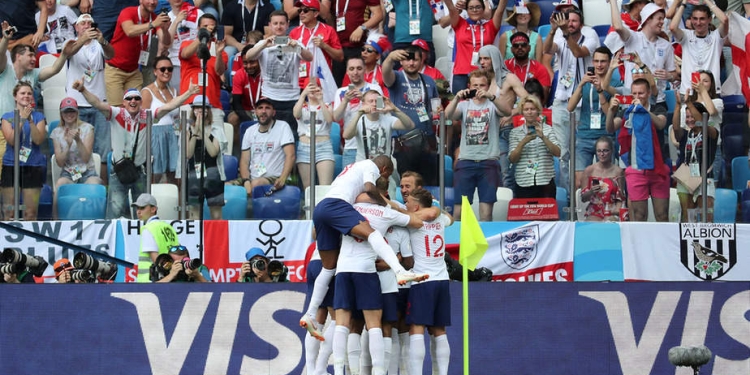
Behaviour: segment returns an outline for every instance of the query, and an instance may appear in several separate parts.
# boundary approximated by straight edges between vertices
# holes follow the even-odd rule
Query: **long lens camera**
[[[70,272],[71,279],[74,281],[85,282],[91,282],[93,277],[93,275],[91,271],[86,269],[75,269]]]
[[[0,265],[0,273],[3,274],[18,274],[23,270],[23,266],[21,264],[13,263],[8,263]]]
[[[28,267],[30,272],[35,276],[41,277],[49,264],[40,256],[30,256],[12,248],[5,248],[0,256],[0,262],[5,263],[17,264]]]
[[[260,259],[257,259],[250,265],[254,268],[260,271],[264,271],[266,268],[266,263],[264,260]]]
[[[182,261],[184,269],[189,270],[187,269],[192,270],[200,268],[202,266],[202,262],[200,259],[196,259],[184,258]]]
[[[100,261],[85,253],[79,252],[74,256],[73,264],[76,269],[83,269],[92,271],[99,275],[103,279],[113,279],[117,272],[117,266],[108,262]]]

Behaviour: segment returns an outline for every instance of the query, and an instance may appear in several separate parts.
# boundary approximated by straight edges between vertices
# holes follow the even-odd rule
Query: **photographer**
[[[169,272],[164,276],[155,282],[161,283],[176,282],[211,282],[210,275],[208,268],[203,265],[200,259],[190,259],[188,250],[185,246],[177,245],[169,248],[169,256],[172,261],[161,262],[157,257],[157,267]]]
[[[0,279],[0,283],[35,283],[33,275],[29,272],[28,268],[22,265],[14,264],[2,264],[0,267],[0,272],[4,276]]]
[[[247,260],[242,264],[240,275],[237,282],[261,283],[262,282],[287,282],[287,276],[288,270],[280,261],[270,261],[262,249],[255,247],[247,251],[245,255]]]
[[[62,258],[54,263],[55,280],[56,279],[58,283],[94,283],[96,280],[93,273],[88,270],[82,269],[77,270],[67,258]]]
[[[14,248],[5,248],[0,255],[0,272],[4,275],[0,279],[0,283],[36,283],[34,276],[41,277],[49,264],[42,258],[43,257],[27,255]]]

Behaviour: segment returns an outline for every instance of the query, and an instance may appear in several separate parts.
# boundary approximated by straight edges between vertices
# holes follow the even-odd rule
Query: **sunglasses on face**
[[[123,99],[126,101],[133,101],[131,100],[140,101],[141,99],[141,97],[139,96],[130,96],[132,97],[127,97]]]
[[[158,70],[163,73],[168,72],[173,72],[174,68],[175,67],[162,67],[158,68]]]
[[[368,47],[363,47],[362,50],[362,52],[373,53],[377,52],[375,50],[375,49]]]
[[[643,69],[639,68],[633,68],[631,71],[632,74],[643,74],[646,72]]]
[[[524,48],[529,46],[529,44],[527,43],[515,43],[511,45],[513,46],[511,47],[516,48]]]
[[[187,246],[180,245],[176,245],[169,248],[169,252],[171,253],[178,252],[186,252],[189,250],[185,247]]]
[[[611,151],[608,149],[597,149],[596,152],[599,153],[607,153]]]
[[[317,11],[317,10],[310,8],[302,8],[298,11],[301,13],[305,13]]]
[[[479,11],[483,10],[483,7],[481,6],[470,6],[466,8],[470,11]]]

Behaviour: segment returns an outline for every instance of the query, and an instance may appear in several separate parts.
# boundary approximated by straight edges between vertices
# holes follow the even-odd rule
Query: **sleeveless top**
[[[179,107],[170,112],[166,115],[160,118],[159,121],[153,124],[155,126],[172,125],[174,121],[179,115]],[[156,109],[165,105],[166,103],[159,98],[163,99],[161,92],[157,95],[154,94],[152,90],[147,87],[144,87],[143,90],[147,90],[151,94],[152,98],[150,110],[155,113]],[[170,94],[172,94],[173,98],[177,97],[177,92],[175,88],[168,87]]]

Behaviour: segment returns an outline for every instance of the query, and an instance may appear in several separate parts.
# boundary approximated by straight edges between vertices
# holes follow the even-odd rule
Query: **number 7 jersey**
[[[423,227],[416,229],[410,229],[410,238],[414,261],[413,273],[425,273],[429,274],[429,278],[425,282],[449,279],[444,258],[445,254],[445,241],[444,239],[445,227],[451,225],[451,220],[446,214],[442,214],[432,222],[424,222]]]

